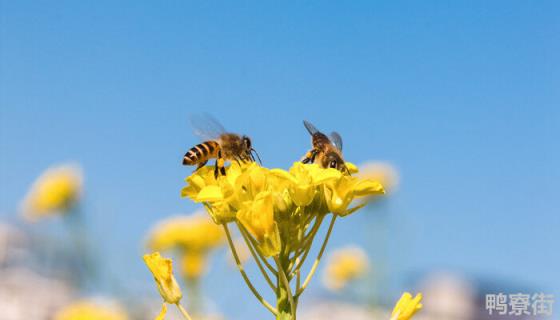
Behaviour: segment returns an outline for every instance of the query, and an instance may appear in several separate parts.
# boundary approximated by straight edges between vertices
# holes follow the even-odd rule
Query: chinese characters
[[[490,315],[494,314],[503,315],[513,315],[517,316],[528,315],[534,315],[551,316],[553,312],[554,296],[550,294],[538,293],[532,294],[516,293],[507,295],[503,293],[496,294],[486,294],[486,309]]]

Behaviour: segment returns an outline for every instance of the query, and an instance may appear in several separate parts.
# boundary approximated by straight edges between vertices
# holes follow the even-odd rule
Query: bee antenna
[[[253,152],[254,152],[258,159],[260,165],[262,165],[262,162],[259,155],[255,149],[253,148],[250,149],[252,153]],[[253,155],[252,154],[251,152],[251,156],[253,157],[253,160],[255,160]]]

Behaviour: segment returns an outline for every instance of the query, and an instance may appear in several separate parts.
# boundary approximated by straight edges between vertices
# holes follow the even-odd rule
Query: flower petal
[[[204,187],[198,194],[196,198],[197,203],[198,202],[209,202],[223,200],[223,195],[220,187],[215,185],[211,185]]]
[[[333,168],[330,168],[326,169],[320,170],[316,172],[313,178],[313,182],[316,184],[321,184],[327,182],[331,180],[340,179],[342,175],[343,174],[339,171]]]
[[[349,162],[345,162],[345,164],[349,172],[352,174],[358,173],[359,171],[358,167],[354,164]]]
[[[152,273],[158,287],[161,297],[168,303],[174,304],[180,301],[182,297],[182,293],[172,273],[172,263],[171,259],[167,259],[162,257],[158,251],[154,253],[144,255],[144,259],[145,263]]]
[[[379,182],[371,180],[359,180],[354,187],[354,194],[357,196],[364,196],[378,194],[384,194],[385,192],[383,186]]]

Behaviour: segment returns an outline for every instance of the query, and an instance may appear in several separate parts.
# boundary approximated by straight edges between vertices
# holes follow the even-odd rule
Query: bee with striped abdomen
[[[330,138],[326,135],[316,129],[316,127],[309,122],[305,120],[303,122],[305,127],[312,137],[312,149],[307,152],[301,163],[317,163],[323,168],[334,168],[342,172],[349,173],[349,171],[344,162],[342,154],[342,137],[336,132],[332,132]]]
[[[191,119],[191,123],[195,130],[195,134],[205,139],[205,141],[192,147],[184,156],[183,161],[183,165],[197,165],[196,171],[202,167],[211,159],[216,158],[214,173],[216,179],[219,174],[223,175],[227,174],[224,167],[226,161],[255,161],[253,154],[255,152],[260,163],[260,158],[252,146],[251,140],[248,136],[231,133],[226,132],[222,125],[218,121],[207,115],[198,119]]]

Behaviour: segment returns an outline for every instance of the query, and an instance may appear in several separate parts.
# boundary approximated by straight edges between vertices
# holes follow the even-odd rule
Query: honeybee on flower
[[[214,177],[217,178],[219,174],[223,175],[227,174],[224,167],[225,161],[255,161],[253,153],[258,155],[252,145],[251,139],[245,135],[242,136],[235,133],[227,132],[221,124],[215,119],[207,114],[203,116],[191,119],[191,123],[195,130],[195,134],[204,139],[205,141],[192,147],[183,157],[183,165],[197,165],[196,171],[204,166],[210,159],[215,158]]]
[[[321,132],[312,124],[305,120],[303,122],[305,127],[312,137],[312,149],[307,152],[301,163],[317,163],[323,168],[334,168],[340,171],[351,174],[345,164],[342,154],[342,150],[343,144],[342,139],[339,133],[333,131],[330,135],[330,138],[325,134]]]

